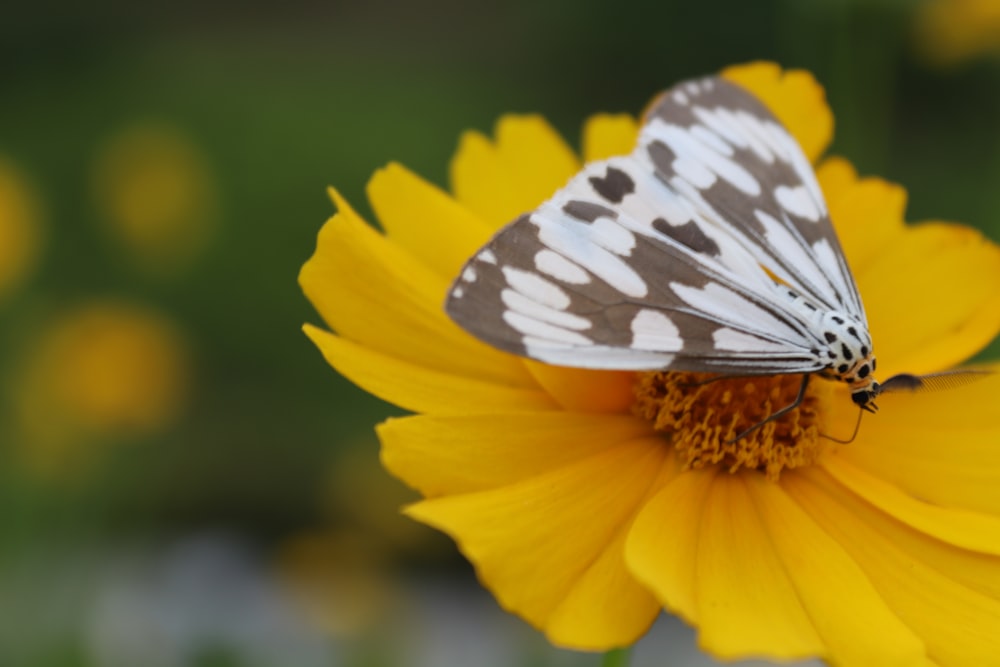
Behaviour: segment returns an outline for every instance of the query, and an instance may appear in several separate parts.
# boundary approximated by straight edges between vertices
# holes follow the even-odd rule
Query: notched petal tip
[[[586,120],[582,135],[582,152],[584,161],[589,162],[606,159],[615,156],[628,154],[635,148],[638,138],[638,123],[634,117],[628,114],[618,114],[602,113],[593,115]]]

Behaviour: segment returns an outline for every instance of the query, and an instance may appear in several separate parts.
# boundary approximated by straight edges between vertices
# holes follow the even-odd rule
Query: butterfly
[[[848,384],[853,402],[865,411],[876,412],[875,399],[884,391],[946,384],[951,374],[895,376],[882,385],[875,379],[876,359],[863,303],[836,234],[812,166],[791,134],[755,95],[718,76],[683,82],[660,95],[648,110],[635,148],[630,154],[590,163],[547,201],[504,227],[466,263],[451,287],[444,307],[449,316],[470,334],[502,350],[551,364],[596,369],[693,371],[726,376],[804,374],[797,402],[774,413],[773,418],[801,403],[809,378],[816,375]]]

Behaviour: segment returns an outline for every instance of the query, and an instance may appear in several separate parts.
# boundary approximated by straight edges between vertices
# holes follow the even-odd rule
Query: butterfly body
[[[871,337],[865,324],[845,311],[822,309],[792,290],[785,288],[785,293],[798,311],[813,321],[813,331],[821,333],[822,339],[815,351],[820,359],[824,359],[825,367],[819,375],[847,383],[851,389],[853,402],[870,412],[876,409],[873,402],[879,392],[879,384],[873,376],[876,364]]]
[[[597,369],[696,371],[731,375],[816,374],[849,384],[854,402],[872,412],[878,392],[873,347],[862,302],[838,240],[812,167],[793,137],[758,99],[742,88],[717,76],[680,84],[660,96],[650,110],[631,154],[589,164],[542,205],[506,226],[468,262],[452,287],[444,307],[453,320],[472,334],[501,349],[552,364]]]

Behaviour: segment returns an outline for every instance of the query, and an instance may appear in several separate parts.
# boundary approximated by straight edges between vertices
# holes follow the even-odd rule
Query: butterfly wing
[[[633,154],[591,164],[544,204],[502,229],[465,267],[450,292],[445,309],[457,323],[481,339],[501,349],[551,363],[591,368],[692,370],[728,373],[777,373],[810,372],[824,368],[817,338],[804,314],[795,309],[771,274],[826,307],[851,301],[851,274],[826,281],[825,255],[813,247],[825,241],[838,259],[840,251],[819,195],[814,207],[820,214],[809,223],[830,229],[828,234],[806,236],[782,204],[810,194],[815,183],[807,162],[804,183],[790,147],[771,148],[771,161],[751,148],[762,141],[748,123],[726,136],[719,130],[701,130],[693,109],[685,117],[673,108],[686,106],[670,95],[689,86],[684,84],[665,94],[674,102],[657,104]],[[736,115],[743,103],[758,113],[749,94],[732,87],[729,110]],[[723,101],[713,99],[709,109],[720,109]],[[777,194],[781,186],[792,190],[793,195]],[[702,82],[697,90],[715,88]]]
[[[759,262],[801,294],[830,309],[844,310],[865,324],[864,309],[852,275],[848,267],[812,167],[796,141],[769,110],[744,88],[716,76],[682,84],[664,93],[649,109],[635,155],[647,162],[659,179],[697,206],[706,224],[724,227],[744,244]]]

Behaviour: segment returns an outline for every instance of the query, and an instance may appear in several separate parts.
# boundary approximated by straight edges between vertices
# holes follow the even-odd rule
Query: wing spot
[[[591,232],[593,242],[602,247],[618,255],[629,256],[636,245],[636,237],[632,232],[620,224],[605,219],[601,219],[592,223]]]
[[[623,171],[614,167],[608,166],[603,177],[593,176],[588,179],[590,183],[598,194],[609,202],[617,204],[622,202],[623,198],[635,191],[635,184],[631,177]]]
[[[503,267],[502,272],[510,287],[533,300],[548,307],[563,310],[569,307],[571,300],[564,290],[555,284],[535,273],[511,267]]]
[[[618,213],[611,209],[596,203],[578,200],[573,200],[566,203],[562,208],[563,212],[573,218],[584,222],[591,223],[602,217],[613,219],[617,219]]]
[[[477,274],[475,270],[472,266],[468,266],[463,270],[462,277],[463,282],[471,283],[477,279]]]
[[[835,342],[837,338],[836,334],[829,332],[824,332],[824,337],[826,342],[831,344]]]
[[[692,220],[680,225],[672,225],[662,218],[658,218],[651,223],[653,228],[660,233],[697,252],[714,257],[720,256],[720,249],[717,243],[703,232],[699,225]]]
[[[576,285],[581,285],[589,283],[591,279],[589,274],[578,265],[558,253],[548,249],[544,249],[535,254],[534,261],[537,270],[563,282]]]
[[[804,185],[792,187],[781,185],[775,189],[774,195],[778,203],[787,211],[795,216],[815,222],[820,220],[821,212],[814,202],[810,193]]]
[[[683,345],[678,328],[667,315],[660,311],[649,309],[643,309],[638,311],[632,320],[630,327],[633,335],[632,348],[652,351],[673,352],[679,351]]]
[[[509,310],[505,310],[502,317],[506,323],[524,336],[567,345],[592,345],[590,339],[577,332],[534,319],[521,313]]]
[[[501,291],[501,300],[511,311],[519,314],[566,329],[583,330],[589,329],[593,326],[590,320],[572,313],[545,306],[515,290],[507,288]]]
[[[843,358],[849,361],[853,359],[853,355],[851,351],[845,343],[842,343],[841,347],[841,351]]]
[[[842,375],[847,372],[847,371],[849,367],[847,364],[842,364],[837,367],[837,372]]]
[[[478,260],[488,264],[497,265],[497,258],[495,254],[489,249],[484,249],[477,257]]]

